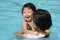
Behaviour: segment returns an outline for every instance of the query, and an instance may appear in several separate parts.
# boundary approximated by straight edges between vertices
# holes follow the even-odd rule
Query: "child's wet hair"
[[[25,7],[27,7],[31,9],[32,9],[33,12],[37,11],[36,10],[36,8],[34,4],[30,3],[26,3],[23,7],[22,9],[22,13],[23,15],[23,11]]]
[[[39,28],[44,31],[47,29],[49,29],[51,27],[52,23],[51,16],[50,14],[47,10],[39,9],[37,10],[36,11],[34,15],[33,13],[33,20],[37,27],[38,28]]]

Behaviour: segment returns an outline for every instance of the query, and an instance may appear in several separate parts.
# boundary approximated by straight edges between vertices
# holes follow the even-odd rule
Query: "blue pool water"
[[[50,29],[51,31],[49,38],[42,38],[37,40],[59,40],[60,40],[60,0],[0,0],[0,40],[33,40],[33,39],[29,39],[25,38],[27,39],[22,39],[21,37],[19,38],[15,37],[14,32],[20,31],[22,29],[21,26],[21,22],[23,21],[23,17],[21,11],[22,8],[25,3],[30,2],[36,5],[37,9],[40,8],[41,9],[45,9],[49,11],[51,13],[53,25],[52,26]],[[38,39],[35,39],[36,40]]]

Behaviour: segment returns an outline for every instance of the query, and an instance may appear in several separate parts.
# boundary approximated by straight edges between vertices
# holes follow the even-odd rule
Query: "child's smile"
[[[27,19],[31,17],[29,16],[25,18],[27,18]]]

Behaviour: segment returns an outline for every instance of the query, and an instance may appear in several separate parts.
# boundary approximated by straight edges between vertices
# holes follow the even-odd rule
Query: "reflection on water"
[[[59,36],[60,38],[60,28],[59,30],[60,26],[60,0],[22,0],[24,1],[20,0],[0,0],[0,40],[60,40]],[[51,31],[50,36],[48,38],[34,39],[22,38],[20,37],[21,38],[17,37],[19,38],[15,37],[14,32],[16,32],[22,29],[21,24],[21,23],[23,20],[22,14],[21,11],[23,10],[21,10],[24,4],[28,2],[31,2],[36,5],[37,9],[39,8],[48,10],[51,14],[52,18],[53,25],[52,26],[50,29]]]

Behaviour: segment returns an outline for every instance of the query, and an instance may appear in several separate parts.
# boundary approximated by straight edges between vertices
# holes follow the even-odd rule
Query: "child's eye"
[[[22,12],[25,14],[26,14],[26,12]]]

